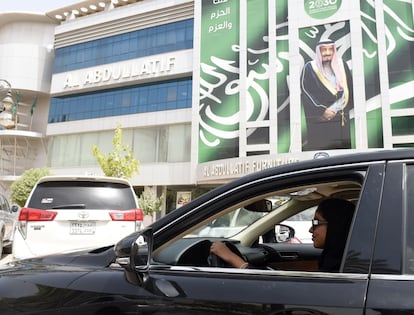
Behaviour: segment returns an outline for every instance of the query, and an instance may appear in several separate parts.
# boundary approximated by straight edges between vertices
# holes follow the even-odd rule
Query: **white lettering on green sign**
[[[324,19],[329,17],[336,13],[339,9],[341,5],[342,0],[305,0],[304,2],[305,10],[310,17],[317,19]]]

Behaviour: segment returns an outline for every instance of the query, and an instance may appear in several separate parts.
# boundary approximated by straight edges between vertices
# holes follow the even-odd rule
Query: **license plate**
[[[73,235],[91,235],[95,234],[96,226],[96,222],[71,222],[70,225],[70,234]]]

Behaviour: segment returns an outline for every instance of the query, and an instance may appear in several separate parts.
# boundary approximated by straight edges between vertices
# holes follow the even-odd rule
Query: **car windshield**
[[[261,218],[265,216],[278,207],[288,201],[288,198],[284,197],[273,197],[267,200],[271,203],[271,208],[267,209],[262,209],[255,207],[246,207],[238,208],[224,215],[209,222],[192,233],[191,236],[206,237],[217,237],[230,238],[236,235]]]
[[[134,198],[129,186],[117,183],[78,181],[73,182],[63,181],[54,181],[39,184],[30,200],[28,207],[39,209],[82,209],[80,208],[102,210],[106,209],[119,210],[126,210],[135,208]]]
[[[306,221],[310,222],[313,219],[315,211],[317,207],[315,206],[316,207],[311,207],[311,208],[301,212],[287,219],[286,221]]]

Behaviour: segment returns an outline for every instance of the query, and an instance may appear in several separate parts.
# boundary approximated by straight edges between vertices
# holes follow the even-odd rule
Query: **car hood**
[[[87,250],[14,261],[0,267],[0,314],[31,314],[34,308],[42,309],[35,314],[76,314],[81,304],[83,308],[79,314],[91,314],[89,307],[97,309],[103,303],[111,303],[117,299],[136,291],[137,287],[127,282],[122,268],[115,264],[115,257],[113,246],[91,250]],[[61,308],[66,311],[60,312]]]
[[[12,272],[22,270],[40,271],[65,270],[86,270],[106,268],[115,262],[115,254],[113,245],[105,247],[90,249],[86,249],[65,253],[49,255],[45,256],[12,261],[0,267],[0,275],[5,274],[9,274]]]

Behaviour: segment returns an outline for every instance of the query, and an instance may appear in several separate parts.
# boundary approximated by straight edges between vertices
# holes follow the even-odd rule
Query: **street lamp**
[[[8,105],[9,108],[14,105],[14,101],[13,101],[11,85],[7,80],[1,79],[0,80],[0,112],[4,111],[7,105]]]

